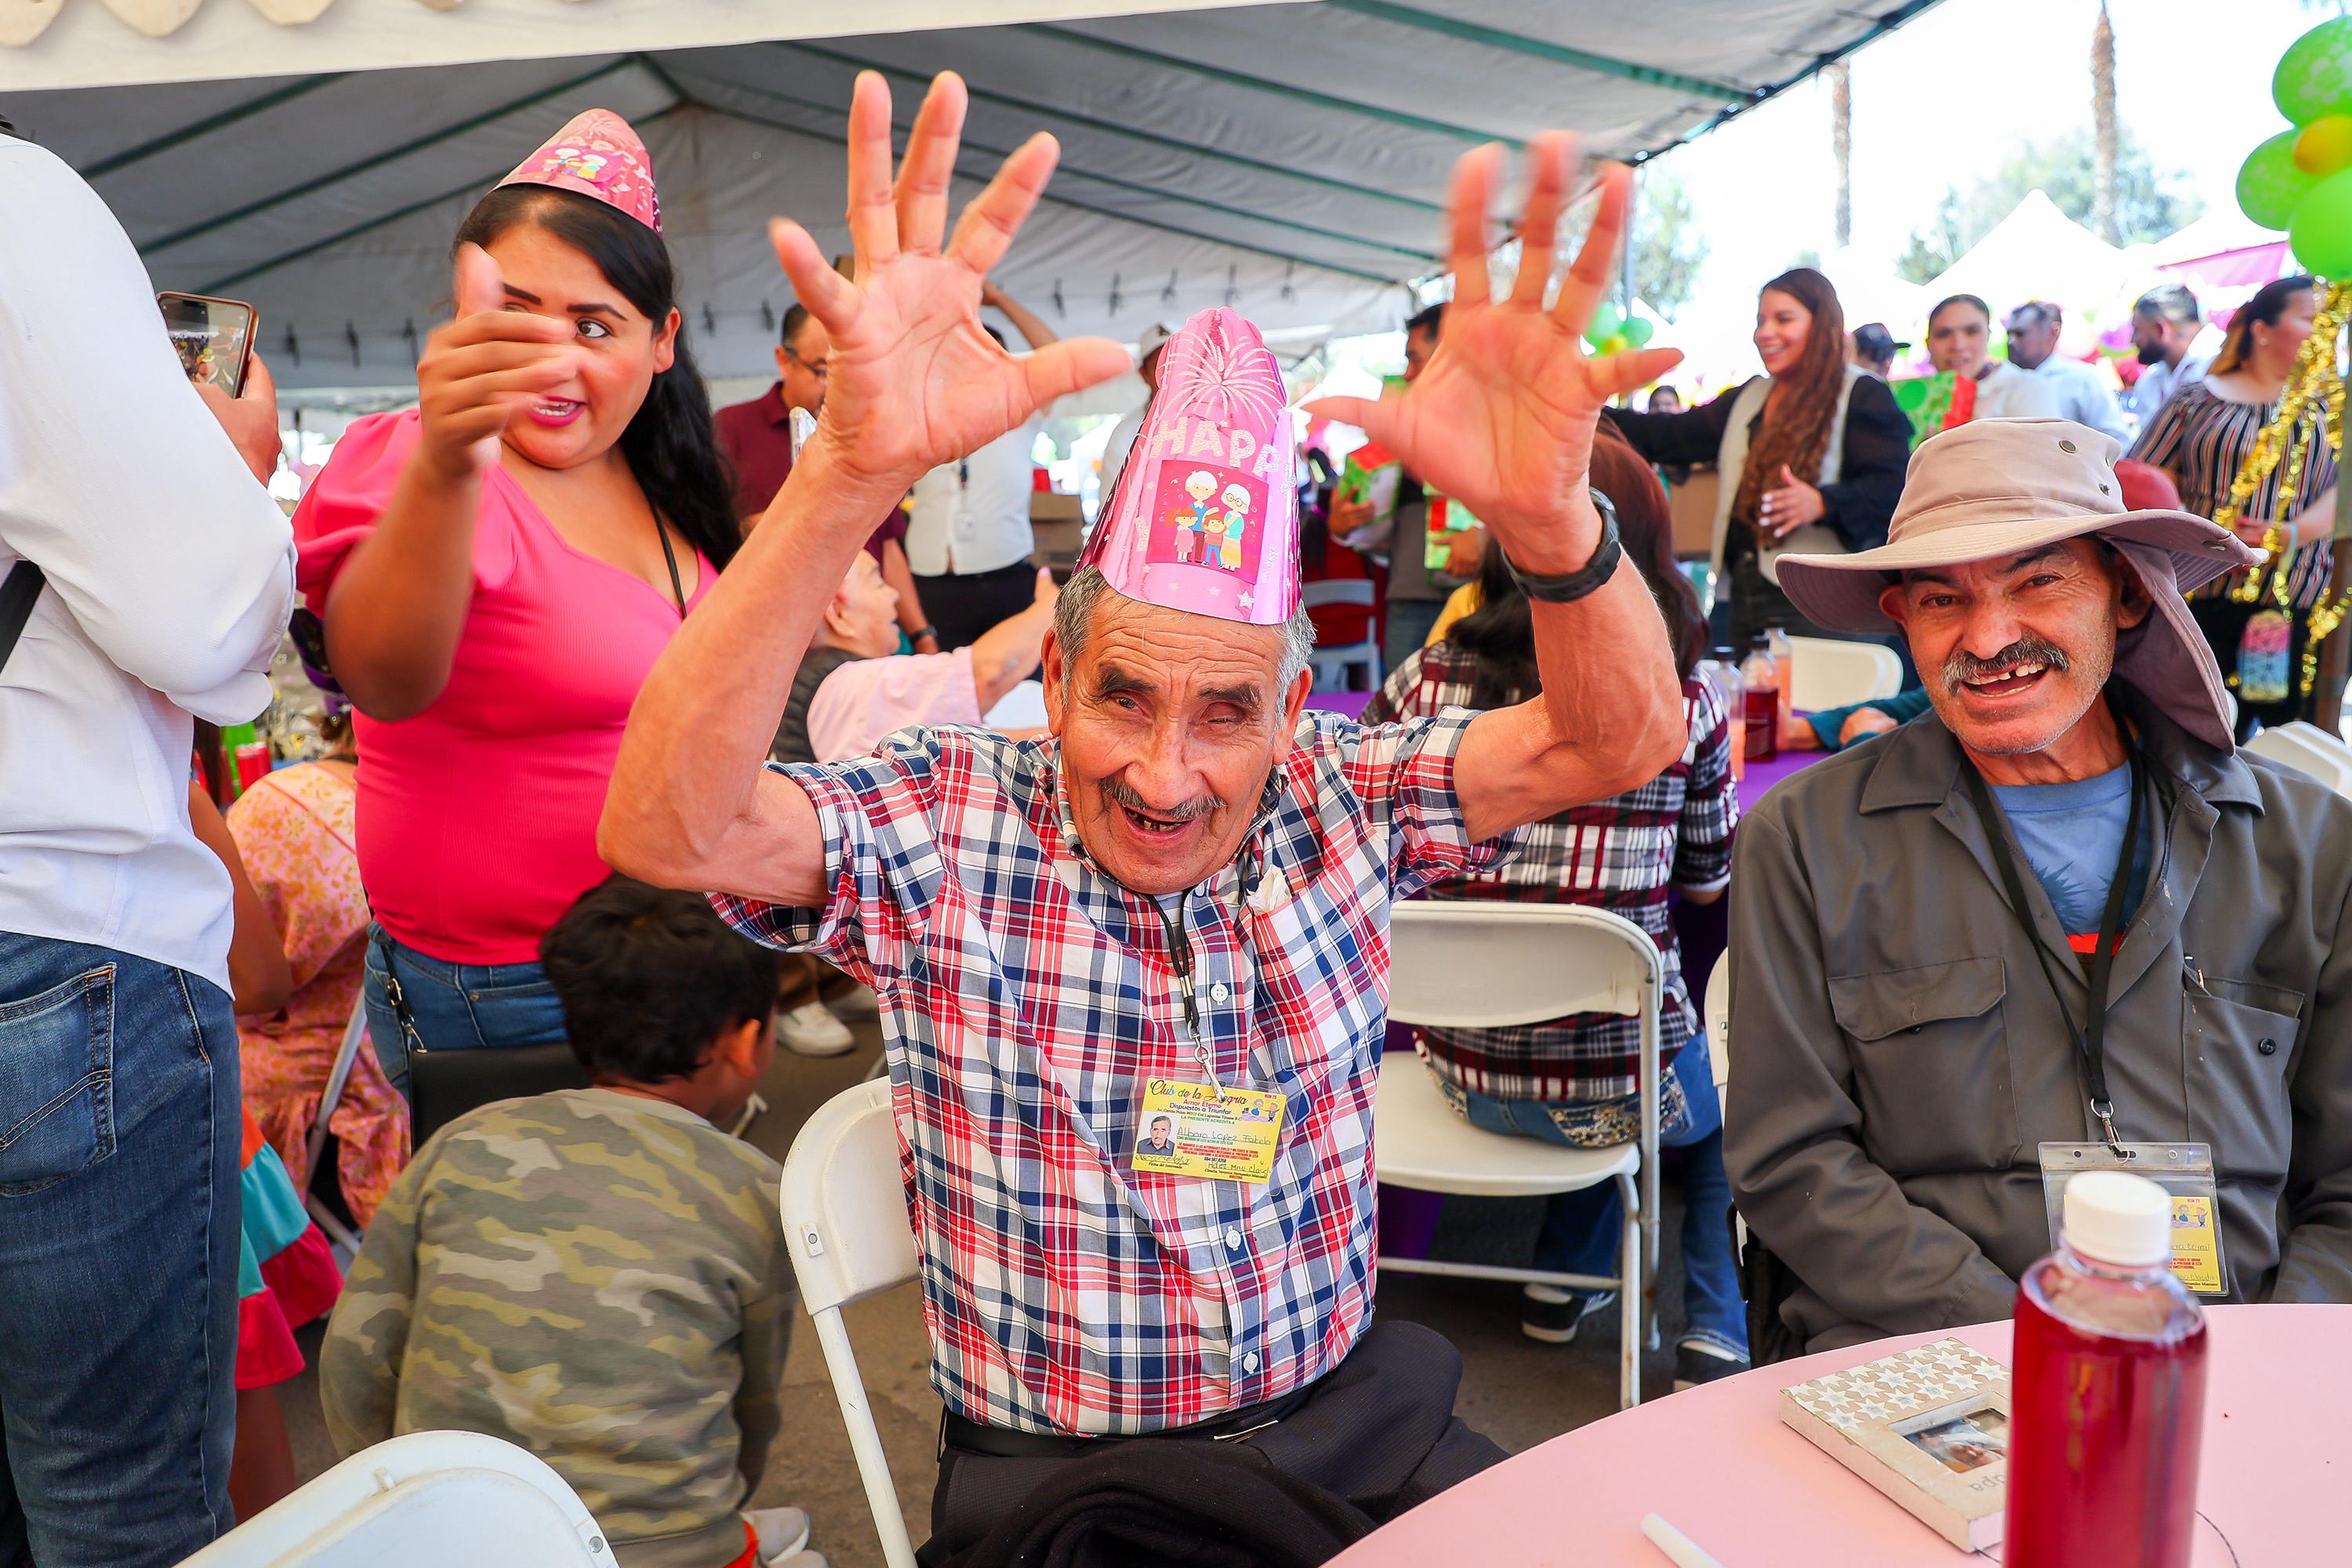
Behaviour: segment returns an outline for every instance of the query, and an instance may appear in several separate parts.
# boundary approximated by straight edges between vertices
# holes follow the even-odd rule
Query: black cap
[[[1854,329],[1853,339],[1856,348],[1866,357],[1876,359],[1891,358],[1897,352],[1914,346],[1908,342],[1893,339],[1887,328],[1881,322],[1872,321]]]

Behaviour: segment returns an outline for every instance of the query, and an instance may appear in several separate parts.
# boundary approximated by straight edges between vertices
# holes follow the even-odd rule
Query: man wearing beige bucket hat
[[[1902,630],[1925,679],[1933,711],[1805,772],[1763,799],[1742,823],[1732,880],[1732,1062],[1726,1151],[1739,1211],[1782,1270],[1765,1335],[1815,1350],[2009,1315],[2020,1271],[2052,1245],[2042,1175],[2059,1159],[2210,1159],[2217,1247],[2209,1295],[2232,1300],[2352,1300],[2352,944],[2337,941],[2352,890],[2352,805],[2301,774],[2234,750],[2220,672],[2180,595],[2249,560],[2229,532],[2184,511],[2123,510],[2111,438],[2063,419],[1976,421],[1920,446],[1885,547],[1848,555],[1782,558],[1780,582],[1805,616],[1844,632]]]

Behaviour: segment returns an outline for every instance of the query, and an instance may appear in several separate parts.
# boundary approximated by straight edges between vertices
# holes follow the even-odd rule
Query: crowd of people
[[[1227,1538],[1338,1546],[1504,1457],[1455,1413],[1459,1357],[1437,1333],[1376,1314],[1378,1087],[1392,902],[1412,897],[1586,903],[1625,915],[1664,957],[1658,1084],[1641,1082],[1637,1022],[1605,1014],[1414,1037],[1444,1097],[1475,1128],[1580,1148],[1633,1142],[1647,1089],[1685,1188],[1678,1384],[1786,1355],[2009,1315],[2019,1275],[2050,1243],[2035,1150],[2057,1142],[2204,1144],[2215,1183],[2221,1300],[2352,1301],[2352,804],[2235,743],[2304,708],[2292,679],[2329,574],[2335,471],[2324,442],[2224,528],[2211,521],[2312,329],[2313,279],[2269,284],[2214,333],[2183,289],[2141,300],[2132,403],[2057,348],[2056,306],[1990,307],[1959,295],[1930,313],[1929,363],[1976,386],[1975,419],[1920,441],[1884,375],[1902,345],[1800,267],[1758,293],[1758,377],[1691,408],[1653,395],[1675,352],[1583,346],[1622,242],[1630,174],[1605,167],[1579,253],[1554,266],[1576,155],[1563,134],[1531,142],[1517,279],[1496,295],[1486,273],[1500,149],[1466,154],[1449,197],[1453,298],[1410,319],[1401,384],[1307,411],[1360,428],[1403,470],[1393,509],[1306,487],[1279,365],[1232,309],[1153,331],[1079,569],[1060,584],[1031,560],[1029,449],[1056,402],[1131,368],[1116,343],[1061,339],[990,282],[1055,166],[1050,137],[1023,144],[949,228],[965,89],[940,77],[894,160],[888,90],[866,72],[849,109],[847,267],[783,219],[770,233],[793,291],[768,395],[713,415],[689,349],[648,157],[617,116],[582,115],[476,204],[453,236],[455,312],[419,356],[416,407],[353,423],[288,522],[263,489],[280,455],[268,366],[236,397],[186,383],[122,229],[62,162],[1,136],[0,511],[0,1563],[173,1564],[294,1484],[278,1390],[301,1363],[292,1330],[327,1314],[318,1384],[338,1449],[446,1426],[499,1435],[544,1457],[586,1501],[624,1568],[822,1568],[806,1512],[749,1504],[796,1422],[778,1391],[795,1298],[771,1159],[732,1134],[777,1058],[850,1049],[839,1012],[878,1011],[943,1425],[926,1563],[1010,1563],[1100,1489],[1184,1517],[1249,1444],[1269,1500],[1216,1522]],[[1742,803],[1732,717],[1701,659],[1771,626],[1899,647],[1920,687],[1803,726],[1832,757]],[[1300,543],[1384,553],[1385,679],[1359,721],[1312,710]],[[325,749],[213,811],[223,764],[200,727],[249,719],[299,602]],[[553,1050],[572,1084],[478,1106],[414,1136],[435,1075]],[[1536,1262],[1560,1274],[1617,1272],[1614,1188],[1550,1199]],[[1709,1039],[1670,912],[1729,898],[1731,1039]],[[1714,620],[1675,556],[1665,479],[1715,468]],[[358,1249],[345,1281],[302,1203],[322,1141]],[[1530,1285],[1525,1331],[1562,1343],[1607,1297]],[[329,1109],[325,1082],[355,1008],[373,1044]],[[1432,564],[1421,544],[1441,503],[1475,516]],[[1045,722],[989,724],[1034,674]]]

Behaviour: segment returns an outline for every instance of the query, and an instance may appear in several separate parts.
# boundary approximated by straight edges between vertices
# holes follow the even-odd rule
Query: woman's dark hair
[[[1989,331],[1993,318],[1988,304],[1983,299],[1973,294],[1961,293],[1949,296],[1939,301],[1929,312],[1927,321],[1931,331],[1936,318],[1949,307],[1957,304],[1971,307],[1987,319]]]
[[[781,955],[737,933],[719,917],[702,894],[659,889],[615,874],[582,896],[541,939],[543,973],[557,993],[572,1050],[590,1073],[639,1084],[691,1077],[722,1035],[752,1019],[764,1020],[781,999],[783,979]]]
[[[618,447],[652,507],[719,568],[724,569],[741,542],[741,531],[733,514],[731,474],[716,441],[710,409],[682,321],[676,337],[674,363],[654,377],[645,399],[620,437]],[[455,243],[488,246],[516,225],[530,222],[587,257],[623,296],[658,327],[677,305],[674,267],[662,237],[635,219],[595,199],[551,187],[523,185],[495,188],[474,207],[458,230]]]
[[[2295,275],[2273,280],[2255,292],[2232,316],[2223,342],[2206,371],[2208,376],[2231,373],[2244,367],[2252,353],[2251,327],[2254,324],[2271,325],[2278,321],[2297,294],[2309,294],[2315,287],[2315,279],[2309,275]]]
[[[1591,488],[1608,497],[1615,508],[1622,550],[1643,576],[1664,616],[1679,677],[1689,679],[1707,647],[1706,625],[1696,591],[1675,560],[1667,498],[1654,472],[1622,438],[1604,428],[1593,446]],[[1445,639],[1471,654],[1475,667],[1469,707],[1485,710],[1529,700],[1541,690],[1529,603],[1507,567],[1501,547],[1490,542],[1480,566],[1481,606],[1454,625]]]
[[[194,721],[192,747],[198,774],[197,782],[217,807],[226,804],[228,760],[221,727],[199,717]]]
[[[1847,336],[1841,302],[1829,279],[1811,268],[1795,268],[1769,280],[1759,292],[1778,291],[1794,299],[1811,313],[1811,324],[1795,365],[1775,378],[1775,395],[1767,402],[1762,426],[1745,460],[1730,514],[1733,520],[1754,525],[1760,519],[1762,494],[1780,486],[1783,465],[1809,484],[1818,480],[1847,370]]]

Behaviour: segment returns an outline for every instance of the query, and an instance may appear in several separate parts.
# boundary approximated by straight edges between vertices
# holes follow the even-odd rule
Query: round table
[[[1939,1337],[1916,1334],[1770,1366],[1638,1406],[1565,1434],[1469,1480],[1393,1521],[1333,1561],[1337,1568],[1475,1562],[1486,1568],[1553,1563],[1661,1568],[1668,1560],[1640,1533],[1641,1518],[1654,1510],[1729,1568],[1865,1563],[1870,1568],[1958,1568],[1967,1556],[1780,1420],[1780,1389]],[[2200,1531],[2197,1568],[2248,1567],[2343,1562],[2342,1502],[2352,1471],[2341,1413],[2352,1403],[2352,1306],[2277,1306],[2209,1308],[2210,1375],[2199,1506],[2213,1528]],[[2011,1325],[2000,1321],[1945,1331],[2006,1363]]]

